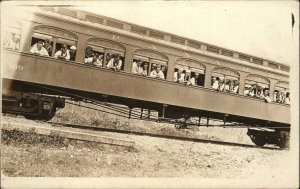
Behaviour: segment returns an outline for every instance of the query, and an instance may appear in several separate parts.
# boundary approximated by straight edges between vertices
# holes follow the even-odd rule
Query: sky
[[[299,58],[299,5],[298,1],[277,1],[272,1],[35,1],[31,2],[23,1],[13,3],[18,4],[24,4],[61,5],[72,5],[74,9],[82,10],[94,13],[151,28],[186,37],[221,47],[267,59],[284,64],[298,66]],[[294,13],[295,24],[292,31],[292,24],[291,14]]]
[[[297,1],[251,1],[249,2],[243,1],[154,1],[103,1],[99,2],[77,3],[75,9],[83,10],[144,26],[175,34],[222,47],[271,60],[289,65],[294,64],[298,65],[299,51],[299,14],[298,9],[299,5]],[[292,32],[291,12],[294,14],[295,24]]]

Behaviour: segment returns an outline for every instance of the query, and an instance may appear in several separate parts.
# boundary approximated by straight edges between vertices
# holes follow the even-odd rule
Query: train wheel
[[[52,119],[55,115],[56,111],[56,106],[54,105],[50,111],[49,109],[49,112],[43,114],[39,114],[27,115],[25,113],[24,117],[27,119],[34,120],[41,120],[48,121]]]
[[[39,119],[39,117],[35,115],[24,115],[24,116],[26,119],[35,120]]]
[[[268,138],[262,135],[257,134],[255,135],[250,135],[250,137],[253,143],[257,145],[257,146],[261,146],[261,147],[265,145],[266,144],[268,140],[266,139]]]
[[[40,117],[41,120],[50,121],[55,115],[56,111],[56,107],[54,104],[52,108],[48,113],[49,114],[44,114],[40,115],[41,119]]]
[[[51,115],[48,115],[42,118],[43,120],[48,121],[49,121],[54,117],[55,113],[56,112],[52,113]]]
[[[48,121],[52,119],[54,117],[55,113],[54,113],[50,115],[25,115],[23,116],[27,119],[34,120],[41,120]]]
[[[282,133],[280,139],[278,141],[278,146],[283,149],[288,149],[290,146],[290,137],[288,133]]]

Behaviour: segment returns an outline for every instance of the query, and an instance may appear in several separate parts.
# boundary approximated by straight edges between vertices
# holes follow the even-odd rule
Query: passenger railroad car
[[[30,119],[41,119],[48,120],[52,118],[58,108],[63,108],[65,98],[70,97],[75,100],[90,99],[126,105],[130,108],[140,108],[158,111],[161,120],[176,119],[196,117],[219,119],[225,122],[241,123],[250,128],[248,133],[255,144],[262,146],[267,143],[274,143],[284,147],[288,145],[290,126],[290,115],[289,66],[274,61],[209,44],[169,33],[90,13],[66,8],[51,7],[38,10],[33,12],[25,9],[19,14],[9,14],[4,20],[2,47],[2,82],[3,112],[7,112],[20,114]],[[47,51],[48,56],[43,56],[32,53],[34,48],[37,48],[39,42]],[[69,59],[63,59],[57,57],[65,47],[71,55]],[[121,62],[119,69],[113,69],[109,65],[117,66]],[[163,77],[158,77],[159,72]],[[133,70],[141,70],[137,73]],[[195,82],[191,81],[193,77]]]

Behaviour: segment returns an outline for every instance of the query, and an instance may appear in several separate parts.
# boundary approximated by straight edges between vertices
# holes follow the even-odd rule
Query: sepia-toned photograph
[[[290,188],[299,188],[299,2],[294,1],[80,1],[7,1],[1,3],[1,99],[1,188]]]

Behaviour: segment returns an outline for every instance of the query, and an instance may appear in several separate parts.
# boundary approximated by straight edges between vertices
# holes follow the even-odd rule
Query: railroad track
[[[183,141],[187,141],[203,143],[208,143],[221,145],[234,146],[252,148],[266,149],[273,150],[283,150],[275,146],[273,147],[266,146],[268,147],[261,147],[253,145],[236,143],[230,142],[226,142],[214,140],[201,139],[195,138],[190,138],[177,136],[158,134],[141,132],[137,131],[133,131],[117,129],[109,128],[98,127],[89,125],[85,125],[71,124],[56,122],[47,122],[53,125],[57,125],[74,128],[90,130],[99,131],[109,132],[113,133],[128,134],[133,135],[146,136],[160,138],[178,140]]]

